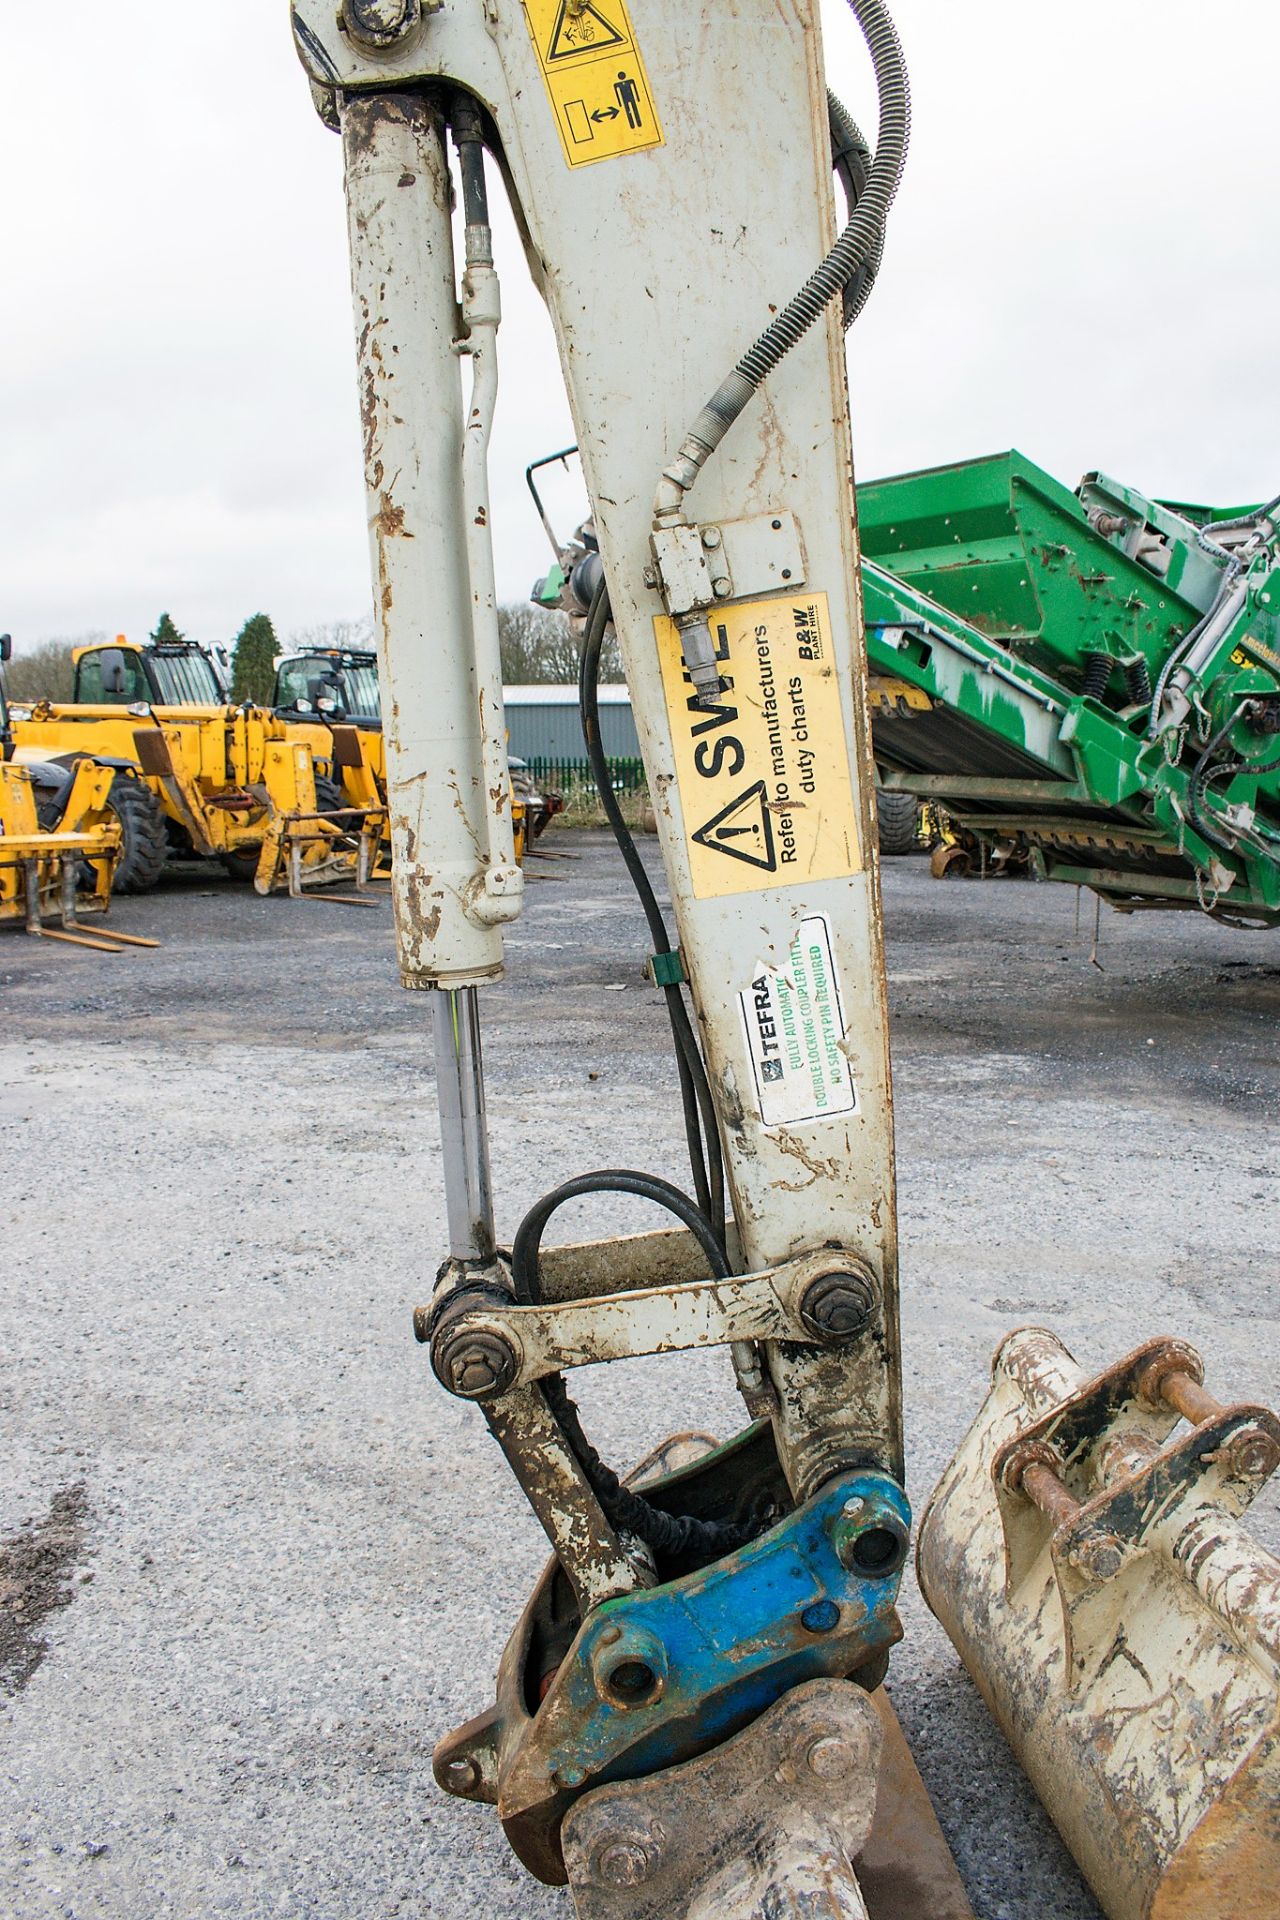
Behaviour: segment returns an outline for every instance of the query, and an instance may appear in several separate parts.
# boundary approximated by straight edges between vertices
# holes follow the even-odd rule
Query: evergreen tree
[[[231,699],[237,703],[248,701],[261,705],[269,705],[274,690],[275,674],[275,657],[279,649],[272,621],[263,613],[257,613],[246,621],[235,641],[232,676]]]
[[[186,636],[177,628],[168,612],[163,612],[160,616],[157,626],[150,636],[153,643],[164,645],[182,644]]]

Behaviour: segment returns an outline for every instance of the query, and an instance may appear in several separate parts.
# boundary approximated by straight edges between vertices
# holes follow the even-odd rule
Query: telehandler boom
[[[868,709],[842,332],[869,293],[906,151],[909,95],[898,40],[880,0],[849,0],[872,54],[881,102],[875,157],[824,82],[817,0],[690,9],[646,0],[294,0],[293,34],[321,116],[343,139],[370,543],[384,703],[399,972],[432,1009],[450,1247],[415,1328],[446,1391],[477,1404],[554,1551],[504,1655],[492,1709],[438,1742],[433,1771],[447,1793],[495,1805],[512,1847],[535,1876],[571,1886],[581,1916],[707,1920],[965,1915],[967,1903],[880,1701],[912,1526],[904,1476],[891,1098]],[[501,307],[489,218],[487,152],[502,175],[557,334],[598,544],[572,584],[585,613],[580,692],[588,749],[601,765],[595,679],[611,622],[630,686],[677,926],[673,939],[608,787],[600,789],[651,930],[649,970],[670,1016],[693,1193],[651,1172],[606,1167],[555,1186],[500,1244],[489,1172],[479,996],[503,971],[503,932],[522,906],[504,738],[487,467]],[[735,1440],[622,1481],[591,1445],[565,1380],[574,1367],[707,1346],[726,1348],[749,1421]],[[981,1592],[984,1624],[962,1646],[1014,1637],[1013,1598],[987,1577],[1007,1507],[961,1463],[973,1499],[935,1512],[936,1606]],[[1000,1495],[1033,1547],[1042,1510],[1089,1509],[1066,1423]],[[676,1228],[589,1245],[543,1247],[557,1210],[582,1194],[642,1197],[668,1212]],[[1263,1876],[1276,1865],[1276,1806],[1263,1768],[1259,1800],[1240,1802]],[[1091,1566],[1100,1582],[1153,1545],[1136,1526]],[[1088,1713],[1054,1723],[1053,1765],[1092,1729]],[[950,1552],[952,1514],[977,1526],[981,1564]],[[1165,1415],[1139,1422],[1148,1478],[1170,1428]],[[1239,1873],[1232,1908],[1205,1898],[1202,1914],[1264,1913]],[[1178,1704],[1144,1730],[1183,1754]],[[1199,1525],[1212,1537],[1216,1488],[1201,1476]],[[459,291],[451,211],[459,184],[464,261]],[[836,236],[833,167],[851,210]],[[1053,1412],[1052,1373],[1027,1418]],[[1060,1502],[1032,1468],[1065,1475]],[[1185,1802],[1214,1817],[1212,1785]],[[1139,1400],[1162,1382],[1125,1378]],[[1274,1462],[1254,1454],[1250,1485]]]

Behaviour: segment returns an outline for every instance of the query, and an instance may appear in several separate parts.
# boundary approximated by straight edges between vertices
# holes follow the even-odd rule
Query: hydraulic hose
[[[1188,786],[1188,809],[1192,823],[1203,837],[1229,853],[1236,854],[1237,847],[1207,823],[1201,812],[1201,804],[1206,799],[1211,782],[1224,778],[1233,779],[1242,772],[1264,775],[1280,768],[1280,757],[1259,761],[1239,758],[1225,762],[1215,768],[1210,767],[1210,760],[1251,703],[1247,700],[1241,702],[1205,747],[1194,766]]]
[[[657,1553],[674,1558],[693,1554],[709,1560],[736,1550],[757,1531],[751,1523],[725,1523],[666,1513],[626,1486],[604,1462],[583,1431],[578,1410],[558,1373],[543,1379],[542,1386],[548,1404],[609,1521],[617,1529],[634,1533]],[[570,1200],[597,1193],[625,1193],[659,1204],[683,1223],[696,1238],[716,1279],[728,1279],[733,1271],[707,1216],[680,1190],[656,1175],[616,1169],[581,1175],[552,1190],[530,1210],[519,1227],[512,1248],[511,1273],[517,1300],[533,1306],[542,1302],[539,1258],[542,1236],[553,1212]]]
[[[876,151],[852,217],[823,263],[751,346],[698,415],[673,461],[664,471],[655,501],[655,524],[663,525],[680,518],[684,494],[760,385],[817,320],[829,302],[878,257],[889,212],[903,175],[910,128],[909,84],[900,42],[890,16],[880,0],[847,0],[872,54],[879,99],[879,124]]]
[[[738,364],[736,373],[757,388],[818,318],[826,306],[870,260],[883,235],[889,213],[902,178],[910,130],[909,85],[901,46],[890,16],[879,0],[848,0],[864,34],[874,66],[881,106],[876,152],[855,213],[828,256],[779,316],[774,319]]]
[[[600,800],[645,914],[655,956],[673,951],[666,924],[638,850],[618,804],[603,747],[598,710],[598,671],[603,639],[611,615],[607,587],[602,575],[588,613],[580,659],[579,698],[584,740]],[[674,1042],[691,1168],[699,1204],[710,1219],[717,1236],[722,1235],[725,1200],[723,1161],[717,1119],[705,1068],[679,983],[668,983],[663,989]]]
[[[833,167],[844,189],[848,216],[852,218],[865,192],[872,157],[871,152],[857,124],[834,92],[828,89],[828,117]],[[843,296],[843,326],[847,332],[863,309],[875,283],[883,256],[884,231],[881,227],[870,257],[845,286]]]
[[[1207,523],[1204,530],[1212,538],[1224,532],[1231,532],[1258,527],[1264,522],[1269,522],[1280,506],[1280,494],[1257,509],[1230,519]]]
[[[1159,674],[1152,698],[1148,723],[1148,738],[1155,738],[1160,730],[1165,691],[1173,674],[1221,611],[1244,570],[1238,556],[1232,555],[1223,573],[1211,607],[1193,626],[1172,651]]]

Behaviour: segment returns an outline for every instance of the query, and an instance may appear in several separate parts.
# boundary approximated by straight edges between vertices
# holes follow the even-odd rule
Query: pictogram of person
[[[618,75],[614,90],[619,105],[625,113],[630,129],[641,129],[643,116],[641,111],[639,90],[634,79],[623,69]]]

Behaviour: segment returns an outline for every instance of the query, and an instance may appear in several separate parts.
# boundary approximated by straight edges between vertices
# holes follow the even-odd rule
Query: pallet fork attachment
[[[120,851],[120,828],[108,812],[107,799],[113,772],[86,757],[76,765],[57,829],[41,829],[30,779],[23,767],[0,764],[0,919],[21,919],[29,936],[80,946],[95,951],[119,954],[126,946],[157,947],[158,941],[109,929],[89,930],[79,916],[83,909],[105,916]],[[92,877],[92,890],[82,888],[86,872]],[[58,924],[45,924],[50,915]]]

